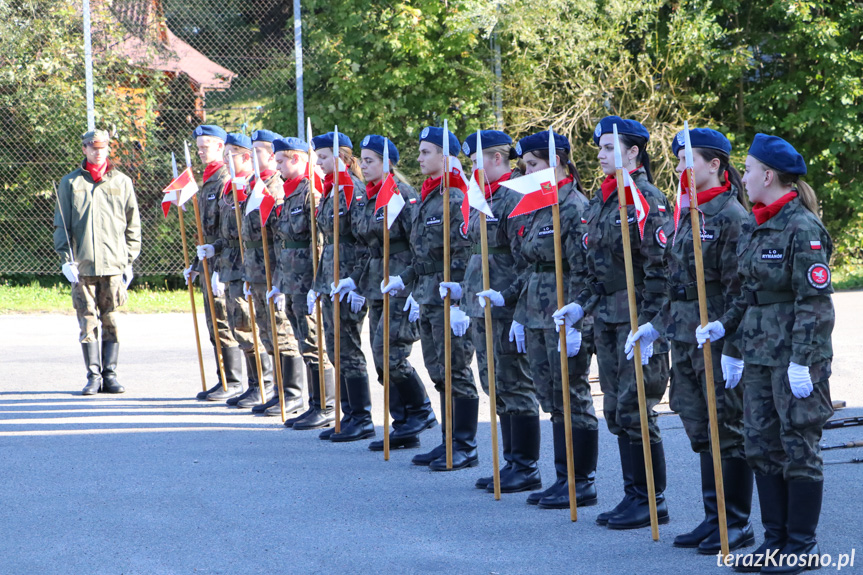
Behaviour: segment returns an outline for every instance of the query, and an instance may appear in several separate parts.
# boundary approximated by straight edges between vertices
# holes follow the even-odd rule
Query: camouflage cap
[[[108,132],[104,130],[92,130],[94,131],[89,131],[82,135],[82,144],[86,146],[89,145],[98,148],[104,148],[109,146],[110,140],[110,136]]]

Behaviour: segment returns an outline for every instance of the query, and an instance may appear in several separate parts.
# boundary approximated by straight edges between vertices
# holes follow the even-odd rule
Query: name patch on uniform
[[[214,193],[212,193],[207,196],[207,200],[212,200],[216,199],[216,194]]]
[[[431,216],[427,218],[426,222],[426,226],[441,225],[442,221],[440,217],[438,216]]]
[[[497,217],[490,216],[486,216],[486,221],[487,223],[491,223],[498,222],[499,221]]]
[[[343,210],[339,210],[338,214],[341,216],[345,215]],[[331,219],[334,219],[334,214],[331,214]]]
[[[831,278],[830,270],[827,266],[821,263],[815,263],[809,269],[807,275],[807,279],[812,286],[817,289],[824,289],[829,286]]]
[[[376,221],[383,221],[384,217],[383,208],[381,208],[376,214]]]
[[[701,233],[701,237],[702,241],[714,241],[717,235],[715,229],[711,229],[705,228]]]
[[[293,216],[298,215],[302,215],[303,211],[303,207],[296,207],[291,209],[290,214],[291,215]]]
[[[658,228],[655,234],[656,241],[660,247],[665,248],[667,244],[667,236],[662,228]]]
[[[627,221],[630,225],[631,224],[637,221],[635,216],[628,216]],[[620,217],[615,220],[615,225],[619,226],[621,223]]]
[[[552,226],[545,226],[540,229],[538,233],[538,237],[544,237],[549,235],[553,235],[554,231]]]
[[[784,258],[784,249],[763,249],[761,255],[761,261],[782,261]]]

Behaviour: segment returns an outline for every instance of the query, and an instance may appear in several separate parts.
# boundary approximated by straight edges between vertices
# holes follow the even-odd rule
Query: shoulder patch
[[[819,240],[812,240],[808,243],[810,244],[810,249],[815,250],[821,250],[822,248],[821,241]]]
[[[655,236],[657,243],[660,247],[665,248],[667,244],[667,238],[666,234],[661,227],[656,230]]]
[[[824,264],[820,263],[816,263],[809,268],[807,274],[807,279],[812,286],[817,289],[825,289],[830,285],[831,275],[829,268]]]
[[[468,239],[468,222],[464,222],[463,224],[459,226],[459,232],[460,234],[464,239]]]
[[[658,204],[658,211],[661,213],[665,213],[666,211],[666,210],[665,206],[660,204],[659,206]]]
[[[584,250],[588,250],[588,243],[589,235],[588,233],[584,233],[581,240],[582,246]]]
[[[410,198],[409,201],[410,204],[415,204],[417,202],[416,198]]]

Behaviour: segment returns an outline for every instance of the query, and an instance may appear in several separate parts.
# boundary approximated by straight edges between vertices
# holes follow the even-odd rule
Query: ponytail
[[[796,183],[799,198],[804,207],[814,214],[820,221],[820,209],[818,200],[814,190],[809,184],[799,178]]]
[[[362,172],[360,168],[359,162],[353,154],[352,149],[346,146],[341,146],[339,149],[339,156],[345,164],[360,181],[364,181],[362,177]]]
[[[619,139],[621,146],[626,149],[636,146],[639,150],[638,156],[636,158],[636,164],[642,166],[644,169],[648,180],[652,185],[654,182],[650,165],[650,157],[646,149],[647,140],[643,138],[629,134],[620,134]]]

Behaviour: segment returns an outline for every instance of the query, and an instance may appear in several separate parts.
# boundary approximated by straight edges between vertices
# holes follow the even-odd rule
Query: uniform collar
[[[710,201],[704,204],[699,204],[699,210],[704,214],[708,216],[713,216],[723,210],[732,197],[737,197],[737,191],[733,184],[730,190],[722,193]]]
[[[784,230],[788,223],[801,207],[799,196],[790,201],[780,209],[778,213],[767,221],[760,225],[756,225],[755,230],[760,230],[767,229],[780,231]],[[754,214],[752,217],[754,222]]]

